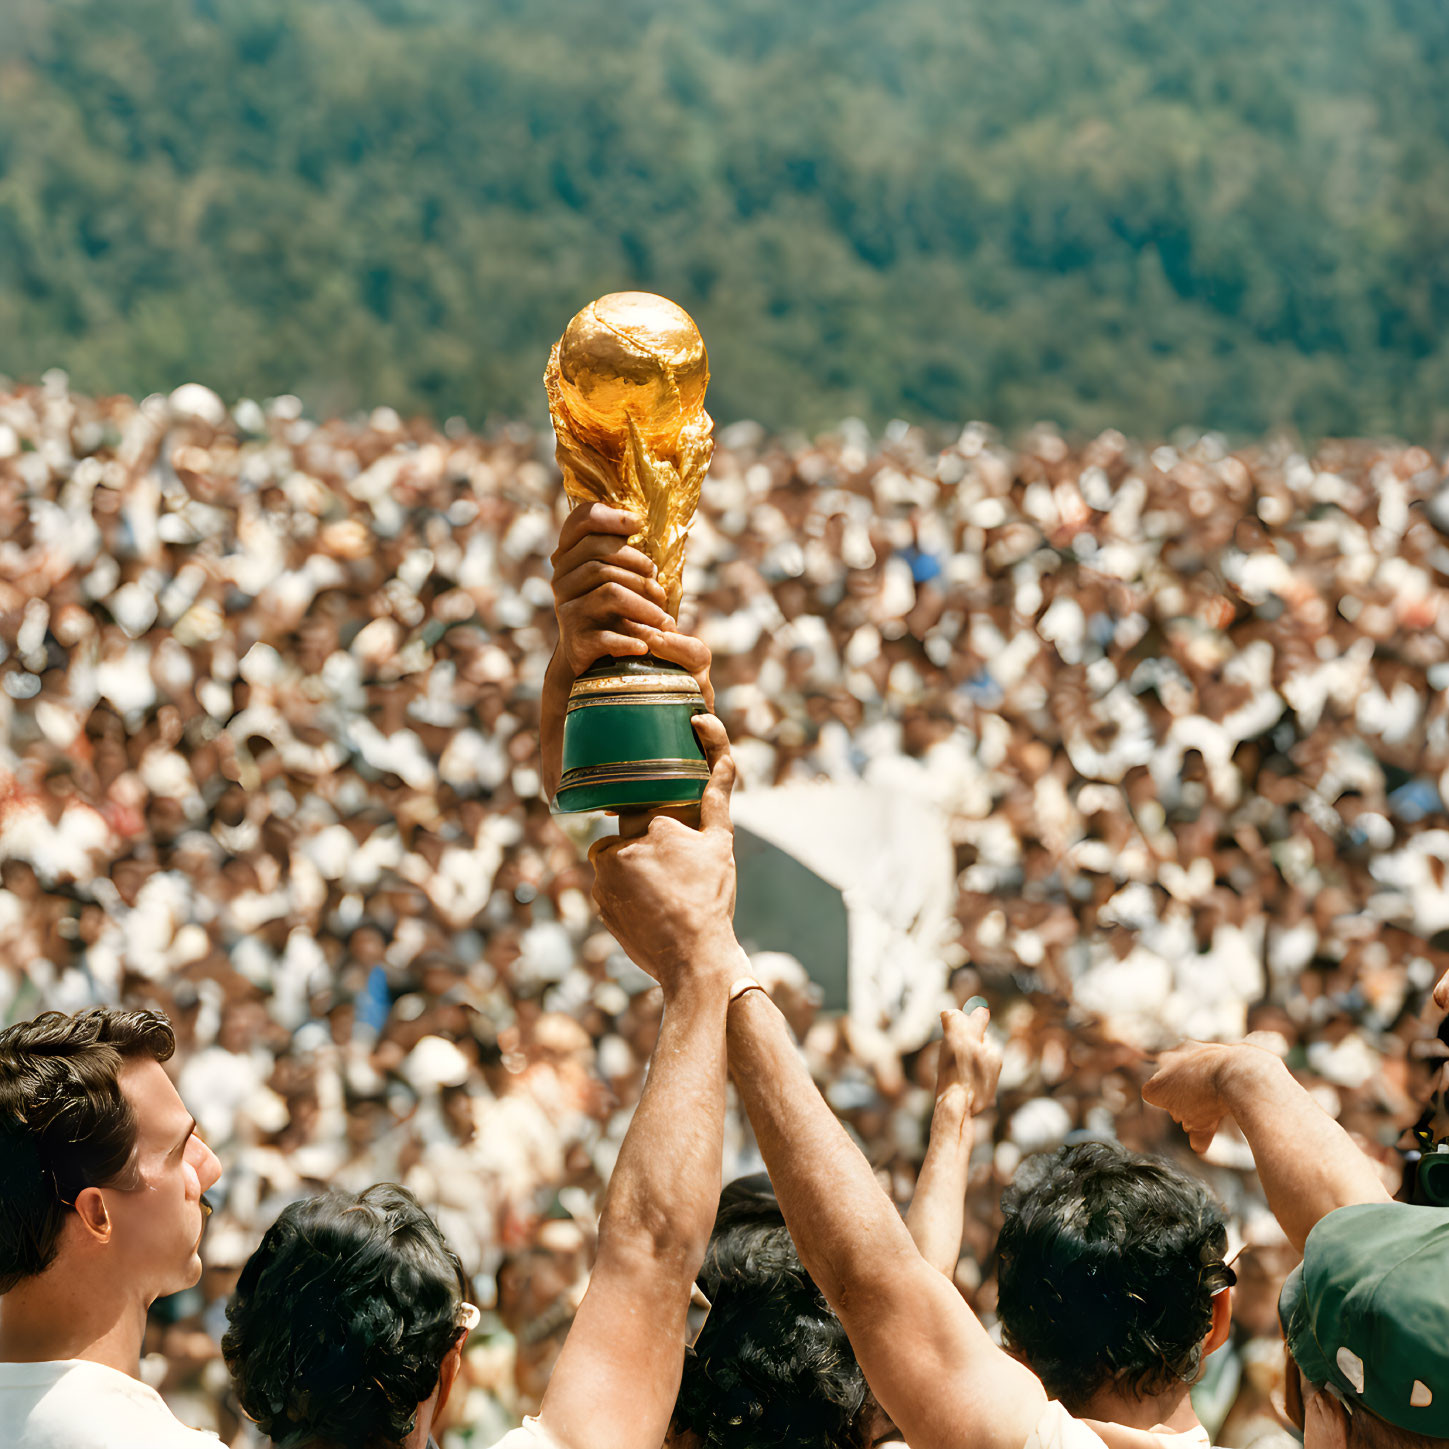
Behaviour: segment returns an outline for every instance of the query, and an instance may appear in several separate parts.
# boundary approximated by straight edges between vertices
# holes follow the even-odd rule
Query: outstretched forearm
[[[691,1287],[707,1247],[720,1193],[726,1072],[724,1035],[728,977],[687,979],[667,1000],[645,1087],[615,1165],[600,1221],[598,1249],[589,1287],[553,1373],[539,1416],[553,1439],[570,1449],[656,1449],[665,1436],[678,1389]]]
[[[748,1113],[800,1259],[845,1326],[863,1371],[878,1400],[915,1449],[944,1449],[969,1443],[982,1449],[1021,1449],[1039,1417],[1046,1398],[1036,1378],[997,1349],[954,1287],[919,1255],[909,1231],[861,1155],[817,1091],[778,1010],[762,992],[749,991],[730,1007],[728,1037],[731,1074]]]
[[[823,1100],[795,1046],[784,1018],[765,993],[751,991],[730,1006],[728,1036],[730,1068],[803,1264],[833,1307],[856,1305],[878,1286],[884,1289],[891,1281],[890,1259],[910,1261],[919,1257],[907,1228],[876,1180],[873,1171]]]
[[[614,1168],[600,1223],[599,1258],[621,1245],[646,1245],[655,1256],[680,1255],[693,1261],[685,1286],[686,1297],[714,1224],[721,1184],[723,1121],[726,1082],[725,1019],[729,982],[723,975],[707,980],[690,980],[667,1001],[644,1089]]]
[[[1229,1048],[1220,1072],[1222,1100],[1249,1144],[1270,1209],[1295,1247],[1301,1252],[1311,1227],[1331,1211],[1355,1203],[1389,1201],[1391,1197],[1374,1164],[1354,1143],[1345,1130],[1315,1102],[1279,1059],[1252,1046]]]
[[[953,1086],[937,1098],[931,1124],[930,1137],[905,1222],[923,1259],[951,1279],[960,1256],[964,1224],[964,1205],[974,1140],[974,1122],[968,1089],[963,1084]]]

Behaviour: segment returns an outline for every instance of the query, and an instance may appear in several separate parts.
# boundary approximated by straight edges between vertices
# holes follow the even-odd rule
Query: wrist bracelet
[[[732,1005],[739,997],[752,990],[757,990],[769,995],[762,983],[752,976],[743,976],[736,980],[730,987],[728,1000]]]

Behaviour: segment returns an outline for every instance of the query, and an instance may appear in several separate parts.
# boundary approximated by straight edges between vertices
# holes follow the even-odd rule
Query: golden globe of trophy
[[[681,594],[685,540],[713,449],[712,421],[702,405],[709,377],[707,353],[697,327],[686,312],[668,299],[645,292],[607,294],[578,312],[552,350],[545,379],[566,495],[573,504],[599,501],[645,520],[643,530],[628,540],[654,562],[669,614],[677,616]],[[698,683],[684,668],[650,656],[619,658],[605,655],[574,681],[566,711],[557,807],[562,812],[641,809],[697,803],[708,778],[708,768],[689,721],[706,707]]]

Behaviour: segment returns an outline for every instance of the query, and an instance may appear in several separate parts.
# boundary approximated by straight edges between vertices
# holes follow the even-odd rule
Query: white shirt
[[[1071,1416],[1058,1401],[1053,1400],[1048,1403],[1024,1449],[1107,1449],[1105,1442],[1088,1424]],[[1199,1426],[1194,1429],[1177,1434],[1131,1431],[1146,1435],[1164,1449],[1212,1449],[1207,1430]]]
[[[1050,1400],[1047,1405],[1024,1449],[1106,1449],[1105,1442],[1085,1423],[1071,1416],[1057,1400]]]
[[[556,1443],[545,1432],[536,1419],[526,1418],[520,1428],[512,1431],[494,1445],[491,1449],[558,1449]]]
[[[140,1381],[107,1366],[83,1360],[35,1362],[0,1362],[0,1444],[7,1449],[219,1449],[216,1435],[185,1427],[171,1412],[160,1395]]]

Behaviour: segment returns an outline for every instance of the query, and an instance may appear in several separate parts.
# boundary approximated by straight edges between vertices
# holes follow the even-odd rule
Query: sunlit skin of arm
[[[913,1449],[981,1446],[985,1449],[1022,1449],[1048,1403],[1043,1388],[1031,1372],[997,1348],[952,1283],[918,1251],[910,1231],[880,1187],[871,1168],[816,1090],[780,1013],[762,992],[747,992],[732,1004],[729,1015],[730,1066],[801,1259],[844,1325],[872,1391]]]
[[[951,1282],[921,1256],[907,1226],[816,1088],[779,1011],[761,990],[743,990],[728,1008],[729,1065],[802,1262],[844,1324],[870,1388],[913,1449],[1022,1449],[1048,1403],[1037,1378],[997,1348]],[[596,896],[604,919],[634,960],[647,970],[681,971],[714,982],[749,969],[733,933],[734,861],[727,812],[710,811],[707,791],[703,830],[656,818],[645,838],[596,848]],[[714,770],[728,748],[721,725],[708,716],[695,724]],[[640,899],[651,905],[647,916],[636,908]]]
[[[993,1106],[1001,1064],[1000,1052],[985,1036],[990,1014],[983,1007],[968,1017],[959,1011],[942,1012],[943,1033],[936,1102],[929,1145],[907,1221],[920,1253],[935,1267],[951,1278],[959,1257],[973,1125],[972,1114]],[[1119,1394],[1108,1384],[1090,1406],[1079,1406],[1078,1416],[1114,1449],[1162,1449],[1162,1436],[1185,1432],[1200,1427],[1184,1384],[1154,1400]],[[1213,1304],[1213,1323],[1204,1346],[1203,1359],[1226,1341],[1231,1321],[1230,1297],[1225,1291]]]
[[[940,1267],[926,1259],[865,1161],[816,1090],[782,1016],[761,990],[743,990],[728,1008],[729,1065],[804,1265],[841,1319],[876,1398],[914,1449],[985,1445],[987,1449],[1021,1449],[1031,1437],[1048,1402],[1040,1383],[1027,1368],[998,1349]],[[650,900],[654,912],[646,918],[635,909],[604,909],[605,919],[632,956],[648,969],[661,937],[668,939],[666,967],[718,981],[745,968],[733,931],[733,843],[724,828],[694,832],[676,822],[655,822],[646,840],[606,847],[620,868],[608,888],[617,897]],[[935,1183],[927,1181],[926,1223],[916,1222],[937,1262],[953,1256],[959,1243],[959,1217],[932,1220],[932,1193],[960,1182],[960,1095],[947,1090],[941,1125],[949,1129],[937,1158]],[[700,725],[708,756],[715,760],[724,739],[716,721]],[[692,855],[666,862],[665,846],[692,840]],[[987,1019],[979,1014],[958,1024],[980,1037]],[[1140,1449],[1129,1431],[1121,1436],[1121,1449]]]
[[[699,845],[716,852],[715,837],[729,832],[728,799],[735,771],[727,751],[715,750],[698,831],[664,816],[651,821],[646,835],[595,846],[596,898],[607,925],[624,920],[649,924],[649,950],[635,945],[634,960],[660,982],[664,993],[663,1017],[644,1090],[614,1168],[600,1222],[598,1251],[587,1291],[553,1372],[539,1414],[542,1427],[565,1449],[658,1449],[667,1432],[680,1382],[691,1288],[705,1254],[720,1194],[726,1081],[725,1020],[730,983],[741,973],[743,953],[721,955],[710,970],[682,969],[694,947],[687,928],[671,933],[665,896],[676,873],[704,885],[710,862],[701,860]],[[720,722],[707,717],[697,726],[702,742],[724,741]],[[630,871],[631,846],[657,860],[657,870]]]
[[[1232,1116],[1249,1144],[1270,1209],[1299,1253],[1311,1229],[1323,1217],[1341,1206],[1392,1200],[1375,1164],[1356,1146],[1346,1131],[1315,1102],[1276,1056],[1255,1046],[1189,1043],[1160,1057],[1157,1071],[1143,1088],[1144,1100],[1168,1111],[1187,1131],[1193,1151],[1206,1152],[1223,1118]]]
[[[960,1256],[964,1222],[964,1206],[975,1135],[975,1116],[993,1106],[1001,1068],[1001,1051],[985,1038],[990,1013],[982,1006],[968,1017],[958,1011],[943,1011],[937,1088],[928,1145],[905,1221],[923,1258],[951,1279]]]

